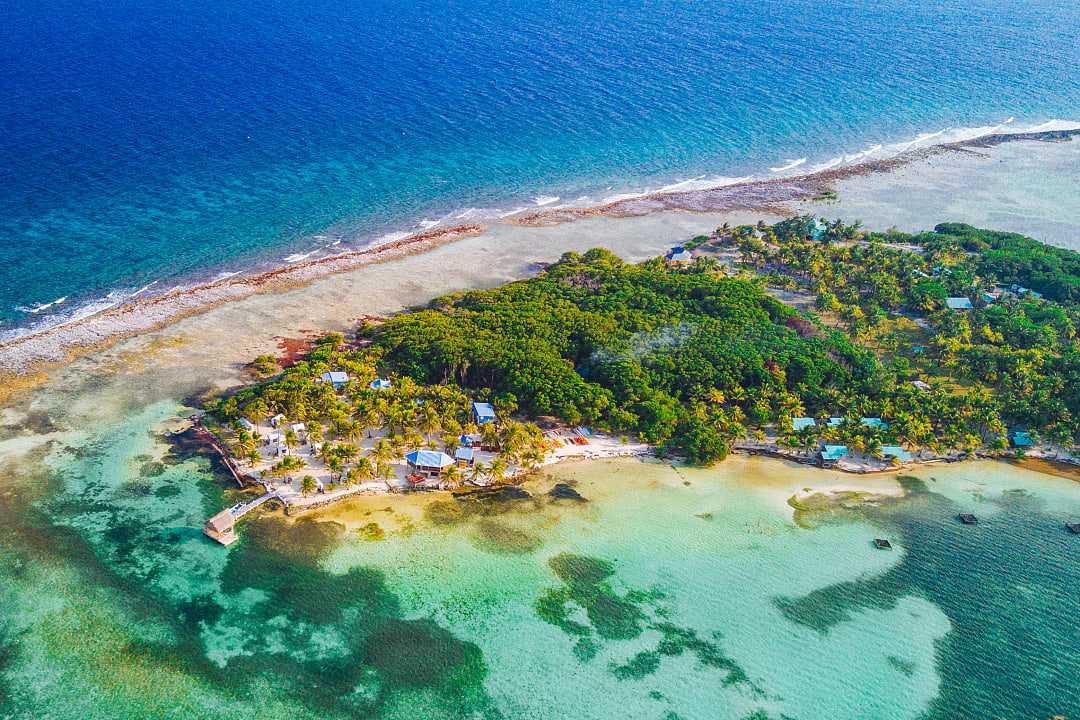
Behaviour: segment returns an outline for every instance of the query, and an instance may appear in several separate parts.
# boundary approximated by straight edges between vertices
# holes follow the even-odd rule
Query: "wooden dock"
[[[268,492],[249,502],[236,505],[220,512],[209,519],[204,526],[204,534],[223,545],[228,546],[238,539],[235,530],[235,525],[243,516],[272,499],[280,499],[276,492]]]

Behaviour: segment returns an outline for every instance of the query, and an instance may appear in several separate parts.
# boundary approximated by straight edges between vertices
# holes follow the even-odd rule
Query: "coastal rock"
[[[547,493],[550,497],[558,499],[565,499],[586,502],[587,500],[582,496],[572,487],[565,483],[558,483]]]

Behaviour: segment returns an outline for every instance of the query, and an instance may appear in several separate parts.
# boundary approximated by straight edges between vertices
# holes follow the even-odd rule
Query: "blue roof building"
[[[882,446],[881,451],[884,456],[897,458],[901,462],[910,462],[914,457],[900,446],[889,446]]]
[[[794,432],[798,432],[806,428],[811,428],[816,427],[816,422],[814,418],[810,417],[797,417],[792,419],[792,427]]]
[[[670,262],[682,264],[689,263],[694,259],[692,253],[683,247],[677,247],[669,251],[665,258]]]
[[[487,424],[496,420],[496,414],[491,404],[480,402],[472,402],[472,412],[475,422],[479,425]]]
[[[823,449],[820,452],[822,460],[829,461],[836,461],[848,455],[849,451],[847,446],[841,445],[825,445]]]
[[[454,459],[460,463],[463,463],[471,466],[474,462],[475,458],[475,449],[468,447],[460,447],[455,450]]]
[[[369,385],[370,388],[376,390],[386,390],[392,388],[392,382],[388,379],[376,378],[378,379],[373,380]]]
[[[863,417],[860,421],[863,426],[869,428],[882,430],[886,430],[889,428],[889,424],[885,422],[879,417]]]
[[[454,464],[454,460],[444,452],[428,450],[417,450],[406,454],[406,460],[409,466],[420,472],[431,474],[436,474],[440,473],[447,467]]]
[[[966,297],[949,297],[945,299],[946,306],[952,310],[969,310],[974,309],[970,299]]]
[[[1034,440],[1028,431],[1013,431],[1010,436],[1010,440],[1013,447],[1029,447],[1034,445]]]
[[[337,389],[339,389],[349,382],[349,377],[345,372],[339,371],[331,371],[321,374],[321,381],[330,383]]]

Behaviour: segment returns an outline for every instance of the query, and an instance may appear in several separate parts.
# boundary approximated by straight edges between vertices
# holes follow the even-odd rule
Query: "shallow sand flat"
[[[863,220],[868,227],[879,230],[891,227],[906,231],[930,229],[939,222],[963,222],[982,227],[1023,233],[1041,241],[1080,251],[1080,139],[1066,142],[1013,142],[986,149],[977,148],[919,160],[885,174],[864,175],[837,181],[838,202],[824,203],[799,203],[794,206],[801,212]]]

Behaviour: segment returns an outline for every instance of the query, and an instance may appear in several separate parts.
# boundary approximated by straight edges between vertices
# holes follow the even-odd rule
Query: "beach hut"
[[[392,388],[392,383],[389,379],[377,378],[370,383],[369,387],[374,390],[388,390]]]
[[[819,455],[820,461],[823,466],[833,465],[842,458],[848,455],[849,451],[848,447],[843,445],[825,445],[823,449],[819,451]]]
[[[1014,447],[1030,447],[1034,445],[1034,440],[1028,431],[1012,431],[1009,436],[1011,445]]]
[[[306,438],[306,427],[305,423],[292,423],[289,427],[297,436],[300,441],[304,441]]]
[[[974,309],[970,299],[966,297],[946,297],[945,302],[947,307],[952,310],[969,310]]]
[[[346,372],[338,371],[332,371],[328,372],[324,372],[321,376],[321,380],[324,382],[331,383],[336,391],[341,389],[349,382],[349,377]]]
[[[472,467],[475,461],[475,449],[471,447],[460,447],[455,450],[454,458],[458,465],[462,467]]]
[[[910,453],[899,446],[890,446],[882,446],[881,451],[883,456],[888,457],[895,458],[902,463],[909,462],[914,458]]]
[[[228,508],[211,517],[204,525],[204,534],[225,546],[229,545],[237,539],[234,527],[235,521],[233,514]]]
[[[280,444],[283,442],[284,438],[283,434],[277,431],[268,433],[265,437],[265,443],[272,446]]]
[[[811,428],[816,427],[816,422],[814,418],[810,417],[796,417],[792,419],[792,426],[793,432],[798,432],[806,428]]]
[[[280,424],[286,420],[286,417],[280,413],[270,418],[270,426],[277,428]]]
[[[245,430],[250,433],[255,431],[255,425],[245,418],[240,418],[237,423]]]
[[[459,444],[464,447],[478,447],[481,445],[482,439],[480,435],[476,434],[463,434],[459,436]]]
[[[454,464],[454,459],[444,452],[427,450],[417,450],[409,453],[405,456],[408,466],[417,473],[429,477],[437,477],[448,467]]]
[[[879,417],[862,417],[859,422],[865,427],[883,431],[888,430],[889,424],[885,422]]]
[[[496,421],[496,414],[491,404],[480,402],[472,402],[472,415],[477,425],[482,425]]]
[[[678,246],[670,250],[665,257],[669,263],[682,265],[692,263],[693,257],[691,252],[682,246]]]

